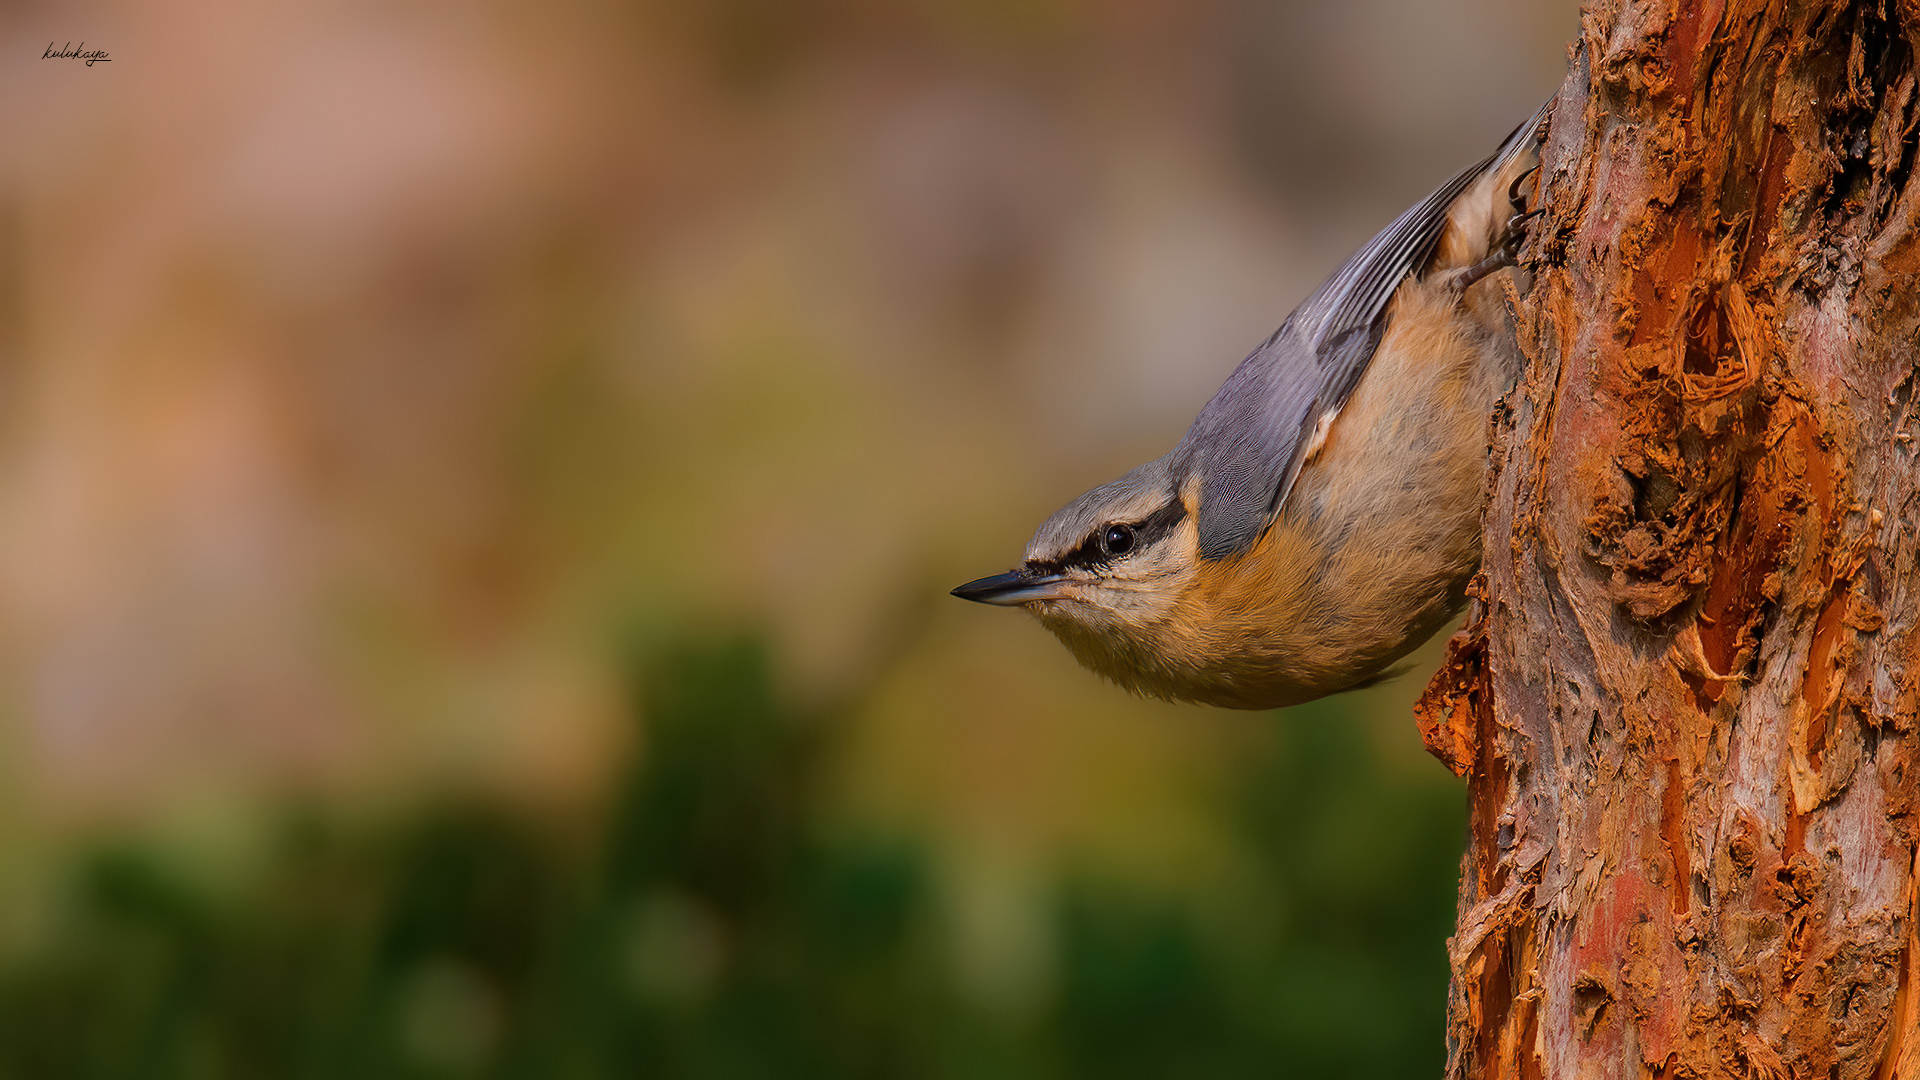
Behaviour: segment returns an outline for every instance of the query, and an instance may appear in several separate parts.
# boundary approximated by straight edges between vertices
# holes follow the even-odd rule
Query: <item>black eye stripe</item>
[[[1056,559],[1031,564],[1035,569],[1058,570],[1069,568],[1092,568],[1111,564],[1115,558],[1102,545],[1103,534],[1111,527],[1121,525],[1132,530],[1132,544],[1123,554],[1141,551],[1158,542],[1174,530],[1187,515],[1185,505],[1174,495],[1167,503],[1144,518],[1133,522],[1105,522],[1096,527],[1090,535],[1072,550]]]
[[[1077,547],[1060,558],[1056,565],[1060,567],[1089,567],[1105,564],[1108,560],[1104,553],[1100,548],[1097,537],[1089,538]]]
[[[1136,534],[1136,547],[1155,542],[1172,532],[1186,516],[1186,507],[1176,496],[1148,517],[1132,525]]]

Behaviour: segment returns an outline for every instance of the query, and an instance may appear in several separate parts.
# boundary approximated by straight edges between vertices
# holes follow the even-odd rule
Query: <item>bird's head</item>
[[[1048,518],[1029,541],[1022,566],[1007,573],[972,581],[953,590],[955,596],[987,604],[1025,607],[1068,645],[1085,664],[1126,684],[1134,683],[1125,666],[1140,664],[1140,652],[1158,648],[1166,624],[1176,613],[1201,563],[1190,490],[1184,495],[1175,484],[1166,458],[1139,467],[1120,479],[1087,492]]]

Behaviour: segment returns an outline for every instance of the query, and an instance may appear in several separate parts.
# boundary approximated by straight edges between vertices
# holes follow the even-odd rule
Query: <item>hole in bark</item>
[[[1636,518],[1643,521],[1658,521],[1670,527],[1678,523],[1673,512],[1681,496],[1681,489],[1674,479],[1662,473],[1653,473],[1642,483],[1636,485]]]
[[[1840,165],[1832,176],[1822,208],[1826,217],[1837,224],[1848,216],[1850,202],[1857,211],[1870,191],[1873,171],[1870,155],[1873,114],[1866,109],[1852,109],[1836,115],[1833,121],[1833,149]]]
[[[1758,663],[1758,644],[1776,607],[1767,596],[1767,578],[1779,563],[1781,551],[1792,534],[1782,526],[1787,512],[1782,508],[1783,492],[1764,474],[1747,471],[1735,480],[1725,529],[1715,544],[1710,566],[1711,575],[1697,622],[1704,657],[1714,673],[1737,676]],[[1716,703],[1726,690],[1726,684],[1712,683],[1707,693]]]
[[[1689,321],[1684,345],[1683,368],[1687,373],[1704,376],[1718,375],[1723,354],[1731,351],[1733,340],[1726,324],[1725,318],[1715,297],[1710,296],[1701,302]]]
[[[1611,993],[1599,979],[1590,975],[1583,975],[1576,980],[1573,989],[1573,1007],[1582,1042],[1588,1042],[1599,1025],[1604,1019],[1612,998]]]
[[[1910,177],[1914,162],[1916,145],[1920,145],[1920,133],[1913,122],[1914,101],[1908,100],[1902,116],[1896,119],[1895,124],[1903,134],[1900,143],[1888,153],[1891,159],[1886,176],[1888,195],[1880,209],[1880,221],[1876,224],[1883,224],[1902,194]],[[1912,69],[1912,60],[1910,53],[1904,58],[1904,67]]]
[[[1647,496],[1647,479],[1645,475],[1623,465],[1622,473],[1629,487],[1631,495],[1631,504],[1636,518],[1643,517],[1642,508],[1645,504]]]
[[[1906,39],[1885,17],[1884,5],[1862,4],[1859,9],[1860,20],[1856,31],[1862,40],[1865,75],[1868,79],[1875,99],[1883,99],[1888,91],[1911,66],[1911,53]]]
[[[1856,10],[1855,43],[1861,58],[1858,74],[1848,71],[1854,108],[1834,118],[1841,166],[1827,200],[1830,214],[1849,196],[1865,193],[1871,197],[1872,205],[1865,207],[1876,230],[1884,222],[1905,186],[1913,164],[1915,140],[1910,120],[1914,104],[1910,81],[1913,68],[1912,48],[1903,33],[1885,18],[1884,5],[1861,4]],[[1875,134],[1883,138],[1898,133],[1899,143],[1874,147]],[[1883,118],[1880,110],[1891,107],[1898,113]],[[1881,183],[1875,184],[1875,170],[1881,174]],[[1895,92],[1906,83],[1906,94]]]

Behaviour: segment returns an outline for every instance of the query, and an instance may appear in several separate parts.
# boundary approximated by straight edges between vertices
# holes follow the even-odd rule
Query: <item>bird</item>
[[[1241,709],[1286,707],[1372,684],[1399,672],[1393,665],[1460,615],[1478,565],[1489,418],[1523,366],[1500,277],[1525,276],[1517,262],[1531,219],[1521,187],[1535,176],[1551,99],[1487,158],[1462,171],[1397,218],[1344,263],[1231,373],[1172,451],[1078,497],[1039,525],[1015,570],[961,584],[952,595],[984,604],[1025,607],[1087,668],[1136,694]]]

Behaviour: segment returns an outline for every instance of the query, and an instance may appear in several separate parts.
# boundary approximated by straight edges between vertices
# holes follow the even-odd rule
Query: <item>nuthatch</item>
[[[1366,685],[1458,615],[1480,556],[1479,529],[1487,418],[1521,367],[1503,295],[1488,278],[1515,264],[1528,218],[1520,187],[1534,170],[1545,106],[1492,156],[1462,172],[1399,217],[1348,260],[1230,375],[1173,451],[1081,496],[1044,522],[1029,542],[1021,568],[953,589],[963,599],[1029,609],[1087,667],[1137,693],[1239,708],[1281,707]]]

